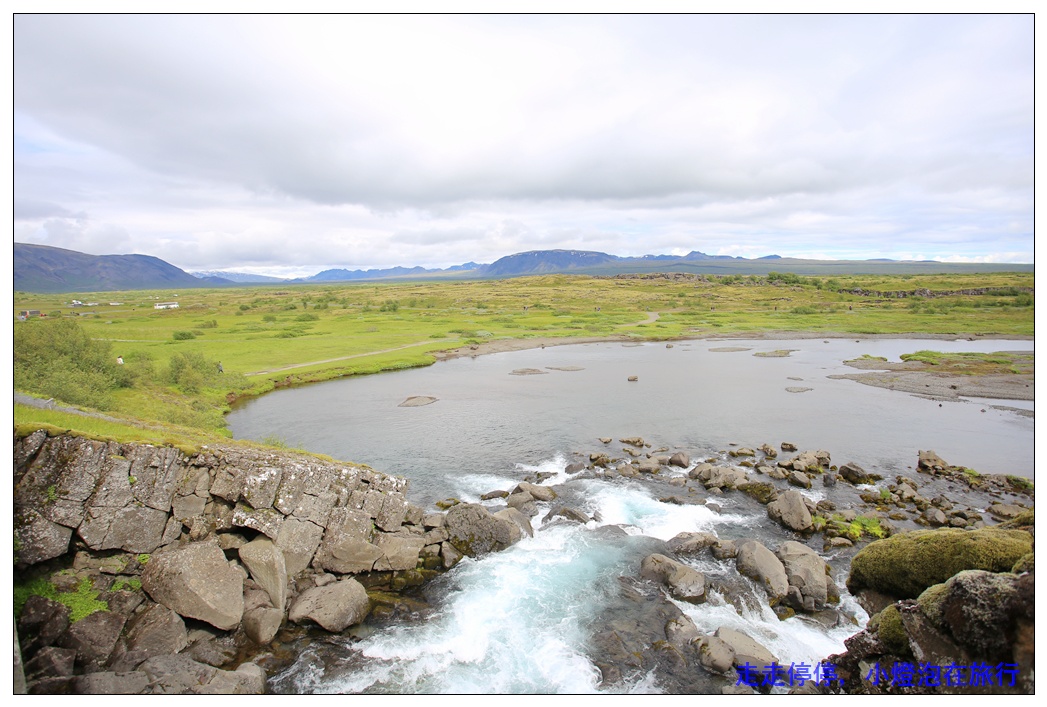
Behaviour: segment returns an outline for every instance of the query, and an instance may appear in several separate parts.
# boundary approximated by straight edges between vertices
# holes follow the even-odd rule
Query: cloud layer
[[[277,274],[308,274],[327,267],[444,266],[536,248],[584,248],[626,255],[697,250],[726,254],[1033,261],[1033,24],[1032,15],[830,16],[468,16],[18,15],[14,17],[15,239],[96,253],[147,252],[187,269],[236,269]]]

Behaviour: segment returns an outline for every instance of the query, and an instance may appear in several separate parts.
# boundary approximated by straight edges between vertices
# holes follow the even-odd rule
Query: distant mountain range
[[[217,278],[226,280],[237,283],[274,283],[285,282],[284,278],[247,273],[218,271],[190,271],[189,274],[199,279]]]
[[[229,281],[215,277],[198,278],[156,257],[136,254],[95,256],[70,250],[47,246],[15,243],[13,256],[14,290],[32,292],[85,292],[166,288],[173,289],[219,286],[233,284]]]
[[[14,243],[14,290],[31,292],[86,292],[145,289],[173,289],[275,283],[298,284],[370,280],[452,279],[506,278],[530,275],[560,273],[604,275],[680,272],[727,275],[764,274],[775,271],[824,276],[851,274],[898,274],[1019,271],[1033,272],[1033,264],[991,264],[900,261],[881,259],[858,261],[825,261],[797,259],[771,255],[756,259],[706,254],[695,250],[683,256],[655,255],[624,257],[593,251],[571,250],[534,250],[506,256],[490,264],[467,263],[443,269],[412,267],[361,270],[329,269],[305,278],[285,279],[234,272],[210,271],[191,274],[155,257],[143,255],[114,255],[94,256],[55,247]]]

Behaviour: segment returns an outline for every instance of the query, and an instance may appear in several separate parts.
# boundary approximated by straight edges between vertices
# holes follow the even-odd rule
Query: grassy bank
[[[90,340],[107,347],[106,360],[124,359],[99,403],[79,404],[140,420],[218,434],[225,433],[222,415],[237,397],[260,395],[280,386],[431,364],[434,352],[500,339],[625,336],[653,340],[779,331],[884,334],[916,333],[969,335],[1032,336],[1033,330],[1032,273],[995,273],[970,275],[842,276],[822,278],[783,274],[675,279],[645,277],[633,279],[557,275],[490,281],[409,282],[250,287],[228,289],[37,295],[15,292],[14,310],[37,309],[48,317],[14,324],[16,328],[46,326],[49,320],[74,320]],[[68,403],[79,402],[42,389],[39,381],[19,376],[16,353],[16,388]],[[908,292],[927,289],[932,296],[890,297],[885,292]],[[987,293],[934,296],[939,292],[993,288]],[[155,303],[178,301],[178,309],[156,310]],[[16,407],[16,422],[29,422],[27,410]],[[44,368],[42,379],[61,374]],[[850,294],[857,287],[877,294]],[[73,298],[90,304],[71,308]]]

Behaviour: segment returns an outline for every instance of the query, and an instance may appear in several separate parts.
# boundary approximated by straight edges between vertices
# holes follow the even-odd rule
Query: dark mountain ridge
[[[362,270],[330,269],[309,277],[287,280],[273,278],[270,283],[302,284],[352,281],[503,278],[558,273],[611,276],[615,275],[678,272],[712,275],[765,275],[771,272],[787,272],[799,275],[894,274],[1002,272],[1034,272],[1033,264],[944,263],[933,261],[897,261],[888,259],[825,261],[790,258],[772,255],[751,259],[692,251],[686,255],[647,255],[636,257],[622,257],[596,251],[555,249],[527,251],[506,256],[488,265],[471,262],[442,269],[397,266],[392,268]],[[95,256],[55,247],[14,243],[14,290],[35,292],[82,292],[145,289],[168,289],[266,284],[220,277],[196,277],[158,258],[144,255],[113,255]]]
[[[198,278],[154,256],[133,254],[96,256],[49,246],[15,243],[13,255],[14,290],[47,293],[56,292],[131,290],[142,289],[210,287],[233,284],[228,280],[217,278]]]

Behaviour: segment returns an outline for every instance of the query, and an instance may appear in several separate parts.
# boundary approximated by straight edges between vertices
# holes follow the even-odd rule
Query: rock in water
[[[369,600],[364,586],[354,579],[350,578],[318,587],[314,587],[304,592],[294,601],[288,613],[288,619],[298,624],[308,618],[331,632],[339,632],[362,621],[369,613]]]
[[[471,557],[477,557],[507,548],[521,539],[523,532],[517,524],[511,520],[503,518],[497,518],[481,505],[462,503],[451,508],[446,515],[444,527],[448,534],[450,543],[460,552]]]
[[[813,525],[813,519],[803,500],[803,496],[797,490],[788,490],[781,494],[778,499],[768,504],[768,516],[790,529],[802,532],[811,529]]]
[[[418,407],[431,404],[437,401],[437,398],[429,396],[410,396],[398,405],[398,407]]]
[[[662,583],[668,587],[672,596],[678,599],[692,603],[703,603],[706,599],[706,584],[704,575],[694,569],[661,554],[653,554],[646,557],[641,564],[641,577]]]
[[[785,568],[780,559],[761,543],[757,541],[747,541],[738,549],[737,564],[738,572],[762,583],[772,600],[782,598],[788,593],[789,583]]]

